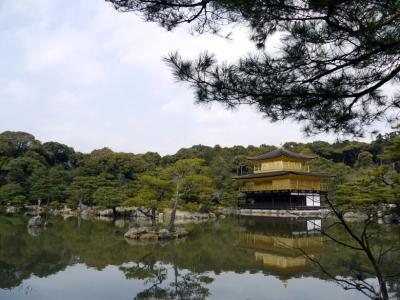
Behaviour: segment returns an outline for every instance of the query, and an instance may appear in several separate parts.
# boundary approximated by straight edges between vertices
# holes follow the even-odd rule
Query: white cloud
[[[179,28],[172,32],[167,32],[156,24],[142,22],[140,18],[130,13],[118,13],[105,1],[91,0],[73,1],[51,0],[11,0],[0,8],[0,19],[5,30],[0,30],[0,39],[8,41],[0,46],[2,71],[8,78],[0,82],[0,102],[8,99],[0,112],[0,130],[22,130],[34,133],[41,140],[54,140],[73,146],[78,150],[87,151],[106,146],[118,151],[173,153],[181,147],[200,143],[208,145],[261,144],[279,144],[288,140],[299,141],[305,140],[297,124],[290,122],[271,124],[252,108],[242,107],[233,111],[228,111],[220,105],[200,106],[194,104],[194,95],[187,85],[174,83],[170,70],[160,58],[175,50],[179,50],[183,57],[194,58],[203,50],[209,50],[222,60],[231,61],[255,48],[247,39],[247,32],[242,28],[234,28],[234,41],[229,41],[210,35],[195,37],[189,35],[186,28]],[[277,35],[268,41],[268,51],[274,54],[279,46]],[[315,137],[332,140],[334,136]],[[19,118],[11,117],[17,113]]]
[[[183,103],[177,99],[173,99],[173,100],[166,102],[168,103],[163,104],[161,108],[161,112],[165,114],[179,114],[184,112],[185,110],[186,102]]]
[[[66,107],[75,107],[81,103],[80,99],[75,95],[69,91],[65,90],[58,92],[53,98],[52,101],[56,108],[60,109],[64,109]]]
[[[0,92],[2,95],[0,101],[9,102],[13,102],[22,103],[31,101],[33,98],[35,93],[32,87],[25,83],[16,79],[8,80],[0,81]]]
[[[32,37],[26,47],[31,49],[27,51],[26,64],[28,70],[34,72],[41,71],[48,68],[58,68],[67,63],[69,59],[71,59],[74,53],[77,52],[77,45],[71,35],[74,34],[56,33],[56,36],[50,36],[44,35]]]
[[[220,105],[216,103],[211,105],[194,105],[193,102],[189,99],[183,97],[181,98],[175,98],[163,104],[160,110],[161,114],[168,116],[172,118],[176,118],[183,115],[190,118],[194,122],[201,124],[212,123],[210,124],[229,122],[234,118],[234,111],[226,109]]]
[[[220,123],[227,122],[233,120],[235,114],[231,111],[229,111],[219,105],[215,104],[216,105],[208,106],[202,106],[196,109],[194,113],[193,113],[196,120],[201,123]]]
[[[13,17],[20,16],[24,16],[24,18],[29,18],[33,16],[39,18],[46,17],[44,16],[50,17],[51,15],[49,14],[54,8],[55,1],[51,0],[39,0],[41,1],[33,0],[21,0],[15,1],[11,0],[7,1],[8,0],[2,0],[0,3],[0,18]]]
[[[30,33],[29,31],[24,33],[20,38],[24,40],[26,67],[28,71],[34,74],[41,72],[50,72],[73,84],[82,85],[105,84],[108,79],[106,62],[101,60],[97,55],[100,43],[89,32],[81,33],[76,30],[63,30],[45,31],[33,36],[27,37]]]

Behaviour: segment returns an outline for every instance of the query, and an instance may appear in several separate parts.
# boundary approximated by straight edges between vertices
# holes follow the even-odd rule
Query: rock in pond
[[[131,239],[139,239],[141,235],[145,234],[151,231],[151,229],[146,227],[131,227],[124,235],[124,237]]]
[[[165,229],[160,229],[159,231],[152,229],[154,228],[146,227],[140,227],[136,228],[130,228],[124,235],[124,237],[128,239],[141,240],[164,240],[184,237],[188,235],[188,233],[185,229],[180,227],[176,228],[175,232],[170,232],[169,230]]]
[[[159,238],[159,236],[157,232],[147,232],[149,233],[145,233],[139,236],[139,239],[142,240],[158,240]]]
[[[172,236],[169,230],[165,229],[161,229],[160,231],[159,229],[158,236],[159,234],[159,239],[165,240],[163,239],[168,239],[172,238]]]
[[[28,222],[28,227],[40,227],[42,224],[42,218],[39,216],[35,216],[31,218]]]
[[[185,237],[189,234],[187,230],[185,228],[181,227],[178,227],[176,228],[174,233],[176,238],[180,238]]]

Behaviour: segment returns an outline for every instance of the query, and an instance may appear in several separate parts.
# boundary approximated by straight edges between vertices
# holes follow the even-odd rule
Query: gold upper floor
[[[279,160],[272,160],[266,161],[256,162],[254,166],[254,173],[261,173],[275,171],[293,171],[310,172],[309,166],[303,161],[297,160],[286,160],[283,159]]]
[[[307,155],[293,152],[283,148],[278,148],[276,150],[256,156],[248,157],[249,160],[253,161],[254,165],[254,173],[260,173],[276,171],[292,171],[309,172],[309,168],[307,162],[317,157],[312,155]]]

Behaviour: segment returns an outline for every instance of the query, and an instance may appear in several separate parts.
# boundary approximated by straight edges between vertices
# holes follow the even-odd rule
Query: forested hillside
[[[7,131],[0,134],[0,205],[21,205],[35,203],[39,200],[54,207],[86,205],[90,206],[113,207],[124,205],[141,205],[156,209],[169,206],[176,190],[177,178],[182,175],[180,186],[184,208],[194,210],[208,210],[216,206],[223,206],[235,204],[239,184],[230,178],[240,172],[251,172],[252,166],[246,158],[276,149],[273,145],[221,147],[217,145],[213,147],[199,145],[180,149],[176,154],[163,156],[153,152],[139,154],[115,152],[107,148],[95,150],[88,154],[74,151],[71,147],[55,142],[42,143],[29,133]],[[400,191],[399,175],[400,163],[400,136],[398,130],[384,136],[380,135],[371,143],[352,141],[342,141],[331,144],[323,141],[317,141],[309,143],[287,143],[282,146],[293,151],[308,154],[316,154],[320,157],[312,161],[310,166],[313,171],[330,173],[336,176],[331,184],[337,200],[359,202],[395,202]]]

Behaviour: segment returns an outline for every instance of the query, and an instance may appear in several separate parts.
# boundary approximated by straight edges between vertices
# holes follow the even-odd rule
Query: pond
[[[314,230],[315,221],[302,219],[265,218],[245,217],[236,218],[232,217],[202,224],[187,224],[190,234],[185,240],[158,242],[142,242],[126,241],[123,236],[132,220],[118,220],[111,222],[73,218],[51,217],[52,227],[39,230],[27,229],[28,218],[23,216],[2,216],[0,218],[0,299],[36,299],[40,300],[87,299],[244,299],[365,299],[364,295],[352,290],[346,291],[311,262],[303,256],[297,248],[301,248],[311,256],[316,258],[336,276],[348,277],[352,275],[348,262],[362,263],[363,258],[340,246],[325,239]],[[399,270],[395,260],[392,268]]]

